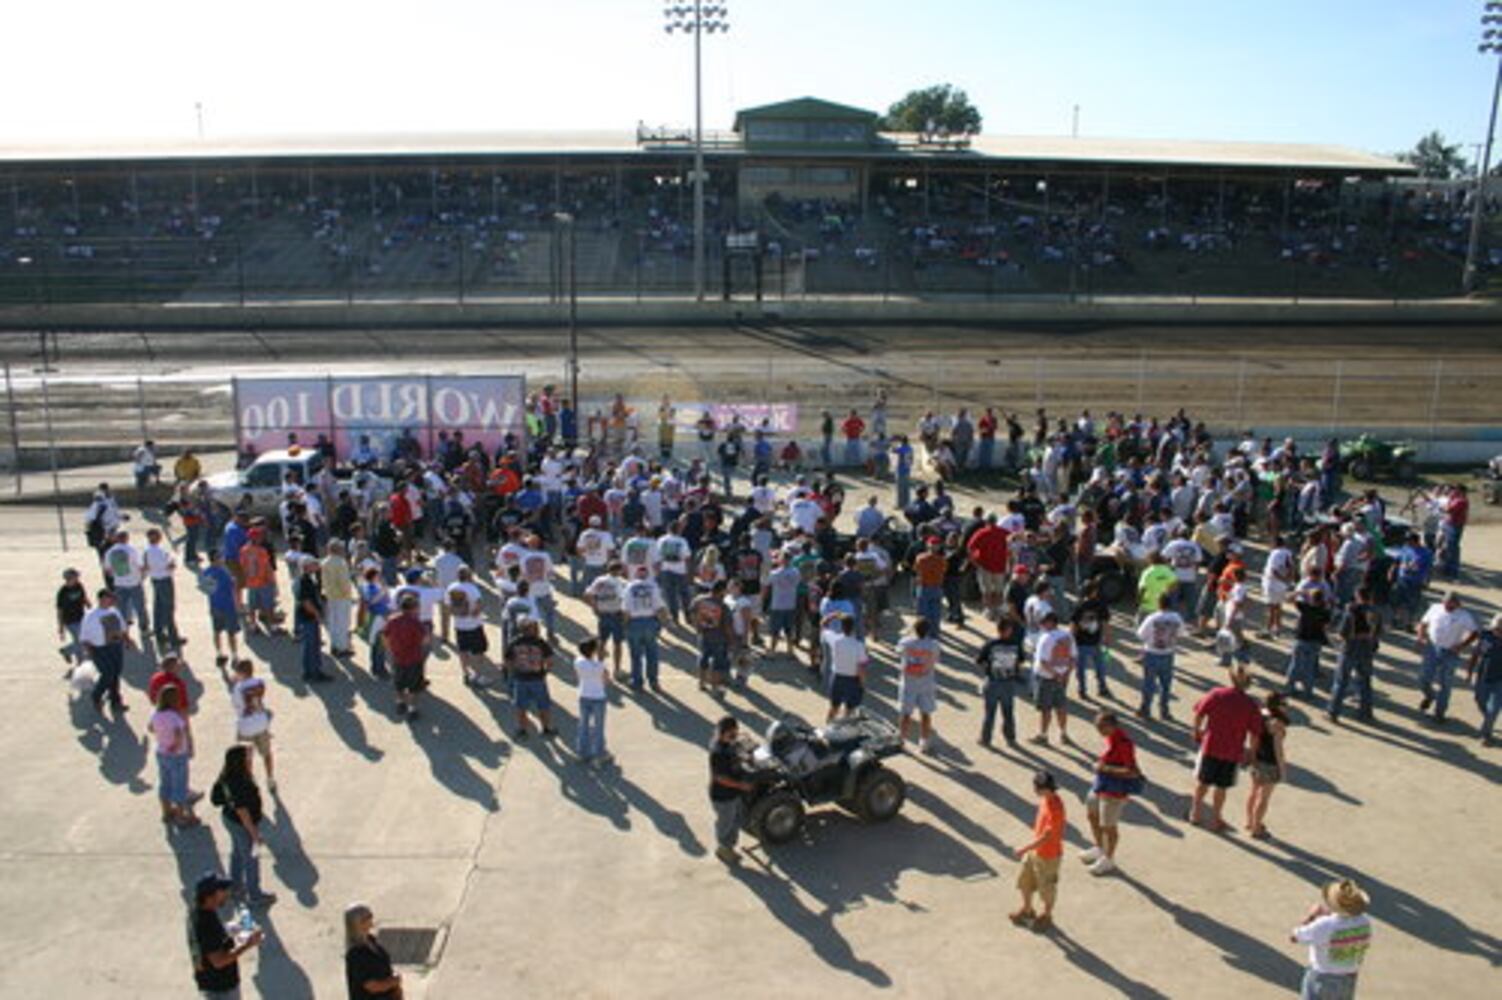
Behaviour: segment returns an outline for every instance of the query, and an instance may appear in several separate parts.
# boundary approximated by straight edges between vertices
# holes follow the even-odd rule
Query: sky
[[[1476,53],[1482,0],[747,0],[728,0],[730,32],[704,38],[704,127],[728,130],[736,109],[808,94],[879,111],[912,88],[947,81],[968,92],[990,133],[1068,135],[1077,104],[1082,136],[1328,142],[1380,153],[1403,151],[1432,128],[1471,151],[1484,137],[1496,59]],[[662,0],[263,0],[251,5],[177,0],[74,0],[70,3],[12,3],[6,15],[7,52],[0,64],[0,143],[194,137],[200,103],[206,136],[600,129],[692,124],[692,41],[665,33]]]

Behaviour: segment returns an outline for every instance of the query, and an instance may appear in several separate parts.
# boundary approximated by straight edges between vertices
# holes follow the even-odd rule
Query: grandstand
[[[1329,295],[1388,298],[1452,295],[1457,289],[1468,212],[1466,191],[1412,183],[1412,168],[1394,160],[1325,145],[881,134],[870,111],[807,98],[740,111],[731,131],[705,137],[711,289],[747,293],[750,280],[744,262],[723,255],[726,235],[752,233],[768,297],[845,293]],[[213,302],[276,299],[474,299],[561,294],[556,212],[575,217],[579,288],[584,294],[681,294],[691,286],[691,136],[688,132],[639,126],[634,132],[295,138],[8,148],[0,154],[0,304]],[[1489,233],[1488,267],[1502,262],[1502,242]]]

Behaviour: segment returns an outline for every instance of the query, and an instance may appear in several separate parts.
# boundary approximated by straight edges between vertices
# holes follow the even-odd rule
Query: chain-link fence
[[[795,348],[767,334],[764,348],[666,365],[649,352],[583,362],[581,426],[609,409],[618,393],[633,412],[643,442],[656,443],[660,402],[666,396],[678,411],[680,448],[690,448],[692,420],[702,406],[738,407],[751,427],[767,415],[778,439],[797,438],[808,453],[817,449],[823,410],[840,422],[853,408],[868,421],[878,393],[886,396],[889,433],[910,433],[926,411],[949,417],[965,407],[975,419],[987,405],[1017,416],[1030,435],[1040,407],[1053,417],[1071,417],[1086,409],[1099,419],[1111,411],[1167,417],[1181,408],[1222,436],[1295,434],[1306,440],[1366,432],[1409,439],[1419,447],[1420,461],[1474,461],[1495,430],[1495,401],[1502,393],[1502,359],[1288,358],[1143,350],[1134,354],[1065,353],[988,357],[973,347],[916,352],[867,364],[841,344],[800,341]],[[8,366],[1,450],[6,476],[0,491],[12,496],[50,494],[54,459],[63,492],[84,490],[106,473],[121,477],[134,447],[151,439],[170,479],[172,462],[186,449],[208,454],[210,468],[227,467],[235,426],[229,380],[192,375],[71,376]],[[534,388],[550,382],[562,386],[562,359],[536,359],[520,367]]]

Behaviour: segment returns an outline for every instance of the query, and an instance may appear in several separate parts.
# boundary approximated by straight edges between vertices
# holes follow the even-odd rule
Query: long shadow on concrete
[[[1132,979],[1119,971],[1098,954],[1079,945],[1062,929],[1056,926],[1048,935],[1048,939],[1058,948],[1066,960],[1087,975],[1099,981],[1119,995],[1136,1000],[1167,1000],[1167,995],[1147,984]]]
[[[1303,967],[1287,955],[1259,939],[1246,934],[1199,911],[1191,909],[1165,897],[1151,887],[1124,872],[1117,872],[1116,878],[1139,893],[1149,902],[1173,918],[1180,927],[1221,951],[1224,962],[1291,993],[1296,991],[1303,973]]]
[[[915,870],[966,880],[994,876],[995,872],[975,852],[954,837],[927,823],[918,823],[901,816],[884,825],[879,838],[873,838],[863,825],[832,809],[811,814],[801,839],[770,851],[757,847],[749,857],[765,856],[767,862],[759,867],[744,865],[732,869],[732,875],[758,896],[770,913],[797,935],[827,964],[878,987],[890,987],[892,978],[876,964],[859,958],[836,925],[837,916],[868,900],[898,904],[916,913],[923,910],[921,904],[898,897],[898,886],[904,873]],[[806,906],[795,888],[814,898],[819,908]],[[860,838],[864,845],[859,851],[852,849],[850,838]]]
[[[607,818],[617,829],[630,829],[632,811],[645,816],[661,835],[675,841],[683,852],[692,857],[703,857],[707,850],[694,833],[683,814],[665,806],[628,777],[622,768],[614,766],[596,768],[588,766],[556,743],[540,742],[535,747],[536,757],[557,776],[563,797],[585,810]]]
[[[500,744],[489,736],[454,705],[430,694],[419,703],[419,719],[406,724],[414,740],[428,757],[431,772],[438,781],[456,795],[470,799],[487,811],[496,811],[499,807],[492,778],[503,759]]]
[[[1314,886],[1321,886],[1334,879],[1349,877],[1358,881],[1371,897],[1371,915],[1418,939],[1447,950],[1479,956],[1495,967],[1502,966],[1502,939],[1473,927],[1451,912],[1431,904],[1352,865],[1335,862],[1290,843],[1274,839],[1267,847],[1237,838],[1225,838],[1227,843],[1293,874]]]
[[[276,928],[273,912],[275,907],[256,912],[256,919],[262,930],[264,937],[255,960],[256,970],[252,980],[260,997],[310,998],[318,994],[306,972],[287,949]]]
[[[320,874],[317,866],[304,850],[300,836],[291,814],[281,797],[274,797],[276,809],[267,813],[272,834],[268,841],[271,848],[273,871],[280,881],[294,892],[300,905],[311,909],[319,903],[316,887]]]

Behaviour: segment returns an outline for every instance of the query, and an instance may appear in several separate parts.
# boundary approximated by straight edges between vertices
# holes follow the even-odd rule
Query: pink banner
[[[313,445],[322,434],[334,443],[339,460],[344,461],[365,440],[382,459],[390,458],[394,441],[406,431],[416,437],[425,455],[432,455],[440,434],[460,435],[466,445],[478,442],[493,454],[508,433],[524,440],[525,381],[521,376],[411,376],[262,379],[237,379],[234,383],[234,402],[240,448],[250,444],[259,452],[285,447],[293,441],[305,446]]]
[[[718,429],[728,428],[738,416],[742,425],[747,431],[764,430],[774,434],[792,434],[798,430],[798,403],[773,403],[768,404],[711,404],[707,407]],[[682,408],[686,411],[692,410],[688,424],[693,425],[706,407],[699,405]]]

